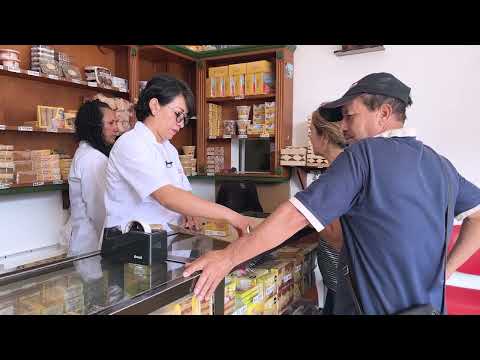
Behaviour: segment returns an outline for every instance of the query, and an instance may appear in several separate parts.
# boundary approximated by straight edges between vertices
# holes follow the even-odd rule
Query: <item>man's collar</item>
[[[386,138],[395,137],[416,137],[416,129],[414,128],[400,128],[398,129],[388,130],[379,134],[373,137],[382,137]]]

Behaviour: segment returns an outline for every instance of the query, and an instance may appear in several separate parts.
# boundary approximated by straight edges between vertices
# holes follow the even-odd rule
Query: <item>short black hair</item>
[[[371,111],[377,110],[381,105],[385,104],[389,104],[392,108],[392,112],[398,115],[398,120],[404,123],[406,119],[406,108],[412,105],[412,100],[410,96],[408,96],[407,103],[399,99],[383,95],[371,94],[361,94],[360,97],[364,105]]]
[[[99,100],[86,101],[79,109],[75,120],[76,136],[79,141],[86,141],[91,146],[104,154],[108,157],[112,146],[106,143],[103,136],[103,120],[104,114],[102,109],[111,109],[109,105]]]
[[[152,115],[150,108],[149,103],[152,98],[156,98],[160,105],[164,106],[172,102],[177,96],[181,95],[184,97],[187,107],[188,115],[191,116],[195,114],[194,96],[189,86],[185,82],[167,74],[158,74],[152,78],[141,92],[137,103],[135,107],[136,116],[137,120],[143,122],[147,117]]]

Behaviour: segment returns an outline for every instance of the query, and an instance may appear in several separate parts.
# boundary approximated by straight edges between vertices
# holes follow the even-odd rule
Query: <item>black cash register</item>
[[[102,243],[101,252],[103,257],[116,262],[131,263],[143,265],[150,265],[161,262],[166,261],[167,257],[167,232],[163,230],[150,229],[150,226],[139,221],[133,221],[126,225],[124,232],[117,227],[105,229]]]

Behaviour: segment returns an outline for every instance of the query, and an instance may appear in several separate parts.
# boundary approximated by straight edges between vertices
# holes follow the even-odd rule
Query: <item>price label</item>
[[[4,68],[4,66],[2,65],[0,65],[0,70],[3,70]]]
[[[54,133],[58,133],[58,129],[54,128],[56,129],[51,129],[47,130],[47,132]]]
[[[223,135],[223,138],[226,139],[230,139],[233,137],[230,135]]]
[[[209,139],[214,140],[218,138],[215,136],[209,136]]]
[[[44,182],[34,182],[32,185],[33,187],[42,186],[44,185]]]
[[[19,73],[21,72],[20,69],[17,68],[7,67],[7,70],[11,72]]]
[[[273,294],[275,286],[276,285],[270,285],[266,290],[266,297],[268,297],[272,294]]]
[[[6,130],[6,125],[0,125],[0,130]]]
[[[18,126],[18,131],[31,131],[29,132],[33,131],[33,127],[29,126]]]
[[[232,313],[234,314],[232,315],[245,315],[247,310],[247,306],[245,305],[244,305],[238,309]]]
[[[260,137],[263,138],[270,138],[270,136],[267,132],[267,134],[261,134]]]
[[[98,84],[95,82],[88,82],[87,85],[91,87],[98,87]]]
[[[120,92],[126,93],[127,91],[127,89],[120,89],[119,88]]]
[[[11,187],[11,185],[9,184],[0,184],[0,189],[7,189]]]
[[[77,79],[72,79],[70,80],[74,83],[81,84],[81,80]]]
[[[248,135],[245,135],[241,134],[243,135],[238,135],[238,138],[248,138]]]
[[[51,183],[55,184],[60,185],[58,184],[63,184],[64,183],[63,180],[53,180],[53,182]]]
[[[245,99],[245,96],[237,96],[233,98],[236,100],[241,100]]]
[[[33,76],[38,76],[36,77],[40,76],[40,73],[38,71],[28,70],[27,69],[27,74]]]
[[[59,77],[56,75],[48,75],[48,78],[56,80],[59,80]]]

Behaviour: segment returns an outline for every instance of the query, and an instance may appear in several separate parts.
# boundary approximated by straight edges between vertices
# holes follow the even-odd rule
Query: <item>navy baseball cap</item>
[[[340,108],[362,94],[382,95],[398,99],[408,105],[410,93],[410,88],[390,73],[381,72],[383,73],[373,73],[366,76],[354,83],[340,99],[324,104],[318,109],[320,113],[327,121],[334,122],[342,120],[343,116]]]

